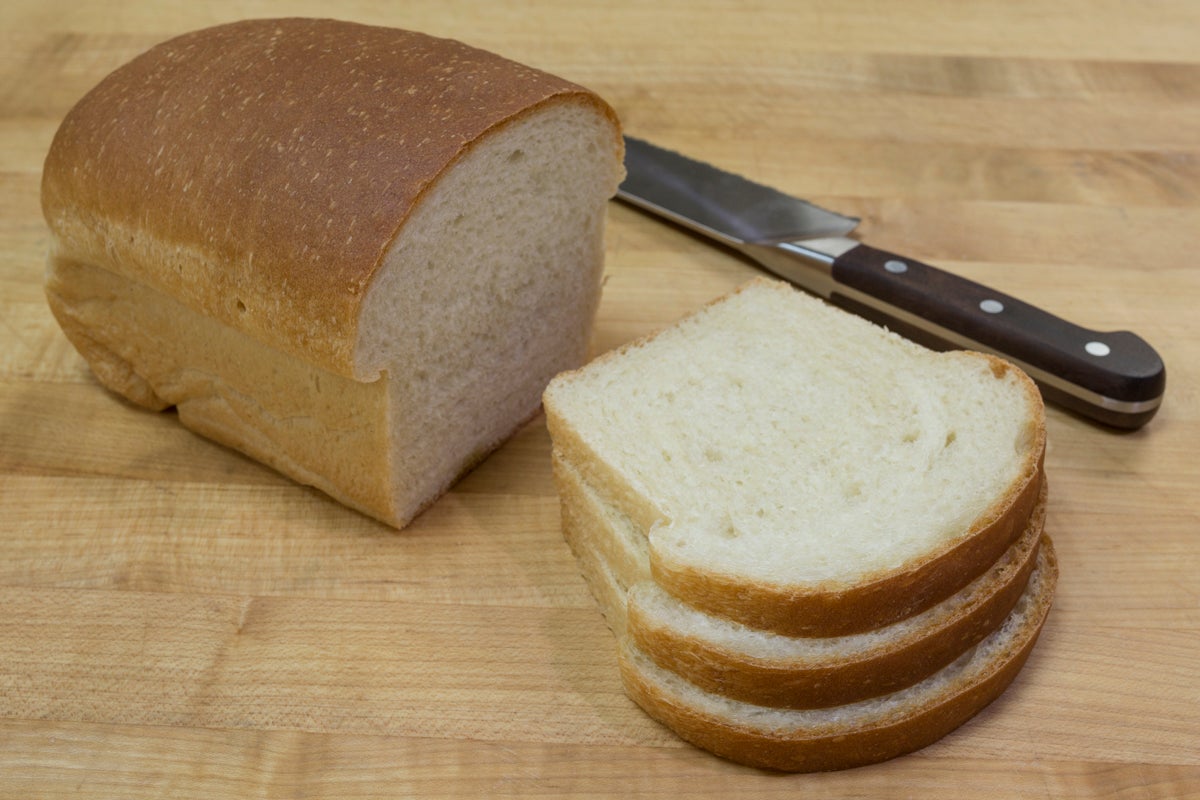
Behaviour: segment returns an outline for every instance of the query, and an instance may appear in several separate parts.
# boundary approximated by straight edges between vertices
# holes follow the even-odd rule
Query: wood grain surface
[[[0,613],[0,798],[653,796],[670,797],[1200,797],[1200,267],[1200,4],[1184,0],[1067,0],[759,2],[446,2],[206,2],[7,0],[0,9]],[[46,236],[38,201],[41,160],[68,107],[110,70],[165,37],[241,16],[332,15],[459,38],[589,85],[613,102],[629,131],[865,219],[859,233],[873,243],[950,269],[1097,329],[1134,329],[1160,349],[1168,368],[1167,399],[1157,419],[1136,434],[1115,434],[1051,409],[1046,469],[1052,488],[1048,522],[1063,568],[1057,602],[1038,647],[1014,686],[975,720],[924,751],[873,767],[824,775],[780,776],[743,768],[689,747],[641,713],[621,692],[612,640],[561,537],[544,421],[536,419],[404,532],[390,530],[182,429],[171,415],[140,412],[102,390],[55,325],[41,293]],[[608,275],[595,344],[597,353],[666,324],[757,274],[750,264],[614,203],[608,233]]]

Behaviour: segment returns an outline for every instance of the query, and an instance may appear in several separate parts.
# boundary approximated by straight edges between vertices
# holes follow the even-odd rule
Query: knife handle
[[[1165,386],[1165,367],[1156,350],[1132,332],[1099,332],[1085,329],[1030,305],[969,280],[911,259],[859,244],[836,257],[832,264],[833,288],[831,302],[936,349],[966,348],[994,353],[1020,366],[1038,383],[1046,399],[1099,422],[1119,428],[1136,429],[1148,422],[1159,409]]]

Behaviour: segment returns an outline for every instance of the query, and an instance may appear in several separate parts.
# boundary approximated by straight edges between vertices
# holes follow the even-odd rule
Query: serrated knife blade
[[[617,192],[618,199],[742,252],[767,270],[846,309],[937,349],[965,348],[998,354],[1022,368],[1037,382],[1047,400],[1097,422],[1124,429],[1140,428],[1158,412],[1165,387],[1165,367],[1158,353],[1138,335],[1127,331],[1103,332],[1088,330],[988,287],[912,259],[873,248],[849,237],[859,221],[634,137],[625,136],[627,176]]]

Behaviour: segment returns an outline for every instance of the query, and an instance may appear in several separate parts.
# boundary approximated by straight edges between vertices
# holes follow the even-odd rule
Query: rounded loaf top
[[[42,203],[59,256],[93,262],[150,285],[265,342],[342,374],[352,375],[359,304],[385,253],[427,188],[483,134],[548,102],[578,102],[592,105],[616,122],[614,113],[596,95],[570,82],[458,42],[407,31],[330,20],[268,19],[231,23],[186,34],[158,45],[108,76],[70,111],[55,137],[43,173]]]

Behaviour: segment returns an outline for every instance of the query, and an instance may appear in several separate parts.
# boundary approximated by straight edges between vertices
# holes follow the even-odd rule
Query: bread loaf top
[[[614,113],[597,95],[575,84],[458,42],[405,31],[329,20],[271,19],[232,23],[187,34],[160,44],[111,74],[75,106],[60,126],[44,166],[42,207],[61,255],[82,252],[101,265],[163,291],[261,341],[345,376],[372,380],[353,364],[360,304],[384,256],[428,188],[485,134],[550,103],[579,103],[613,119],[614,150],[621,147]]]

